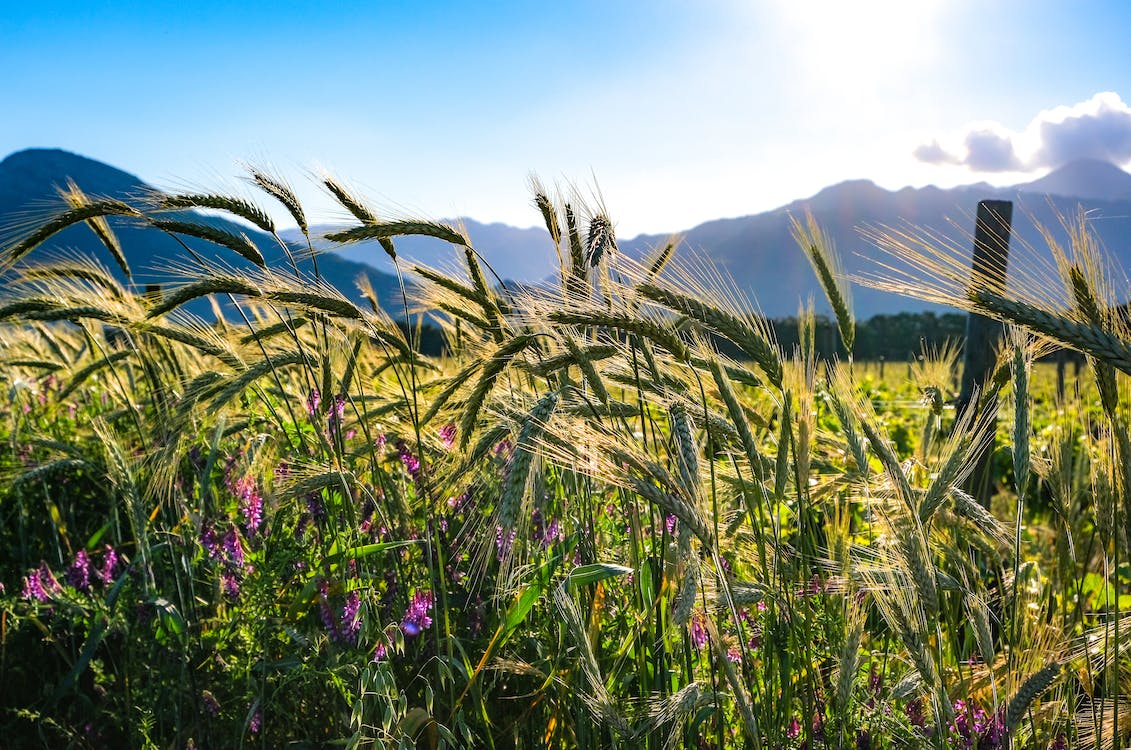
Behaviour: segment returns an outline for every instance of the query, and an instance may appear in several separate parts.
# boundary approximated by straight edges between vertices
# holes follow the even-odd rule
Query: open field
[[[803,315],[800,346],[785,352],[722,279],[676,267],[669,244],[640,264],[618,257],[607,216],[535,194],[563,263],[558,289],[503,293],[456,229],[426,222],[380,222],[346,192],[337,197],[360,224],[336,239],[383,238],[418,232],[449,240],[461,271],[399,268],[419,288],[399,304],[433,311],[446,336],[447,356],[429,359],[375,304],[364,308],[296,269],[259,267],[262,254],[233,238],[197,235],[239,252],[251,264],[238,270],[203,266],[165,296],[137,294],[95,262],[37,256],[52,227],[88,221],[112,254],[116,241],[103,215],[124,215],[154,231],[189,232],[115,203],[75,195],[70,211],[7,249],[10,280],[0,300],[0,377],[8,394],[0,434],[0,733],[9,747],[345,747],[1082,748],[1119,746],[1128,739],[1131,488],[1121,323],[1088,293],[1102,286],[1078,272],[1076,309],[1033,326],[1099,357],[1058,400],[1051,365],[1033,365],[1048,342],[1012,328],[978,410],[955,416],[956,352],[929,352],[913,363],[824,362],[814,352],[812,319]],[[964,490],[978,453],[989,445],[994,492],[987,508]],[[845,348],[852,351],[851,293],[833,271],[827,284]],[[227,322],[205,324],[180,308],[210,293]],[[798,242],[835,272],[815,227],[798,225]],[[268,180],[264,189],[286,205],[294,196]],[[707,342],[721,341],[743,354],[731,360]],[[253,221],[257,214],[234,202],[221,207]]]

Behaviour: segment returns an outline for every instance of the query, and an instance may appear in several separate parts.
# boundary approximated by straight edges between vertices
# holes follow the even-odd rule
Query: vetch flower
[[[356,645],[360,629],[360,596],[357,590],[350,591],[342,611],[341,622],[341,631],[343,639],[351,645]]]
[[[340,429],[344,419],[346,400],[345,395],[335,395],[328,419],[328,427],[331,432]]]
[[[707,641],[706,621],[704,616],[701,612],[696,612],[692,615],[691,624],[691,638],[693,643],[698,649],[702,649]]]
[[[263,522],[263,500],[252,477],[245,477],[237,481],[235,487],[236,493],[240,501],[240,508],[245,520],[245,527],[249,536],[254,536]]]
[[[76,554],[74,560],[66,572],[66,578],[68,583],[76,589],[80,591],[86,592],[90,590],[90,580],[91,570],[89,558],[85,550],[80,549]]]
[[[414,594],[402,620],[401,629],[408,637],[415,637],[432,625],[432,619],[429,614],[433,606],[433,592],[417,590]]]
[[[103,583],[108,585],[112,582],[117,571],[119,559],[115,550],[111,546],[106,545],[103,552],[101,568],[97,571],[96,575]]]
[[[420,470],[420,460],[410,452],[404,440],[397,442],[397,448],[400,458],[406,469],[412,477],[416,478],[419,474]]]
[[[42,602],[49,602],[49,596],[42,584],[38,571],[33,568],[23,579],[22,597],[29,601],[34,600]]]
[[[218,716],[220,712],[220,704],[212,693],[207,690],[203,690],[201,697],[201,703],[204,711],[214,718]]]
[[[439,436],[446,450],[451,450],[454,445],[456,434],[456,426],[450,422],[439,429]]]
[[[229,570],[225,570],[220,573],[222,591],[230,600],[234,600],[238,599],[240,591],[239,581],[235,574]]]

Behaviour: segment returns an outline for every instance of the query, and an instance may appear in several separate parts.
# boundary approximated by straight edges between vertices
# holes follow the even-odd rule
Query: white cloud
[[[975,172],[1017,172],[1055,168],[1072,161],[1086,158],[1103,160],[1122,165],[1131,161],[1131,109],[1115,92],[1100,92],[1087,101],[1068,106],[1060,106],[1042,111],[1021,131],[1012,131],[999,123],[977,123],[969,125],[956,137],[945,141],[937,138],[921,144],[912,154],[920,161],[931,164],[960,164]]]

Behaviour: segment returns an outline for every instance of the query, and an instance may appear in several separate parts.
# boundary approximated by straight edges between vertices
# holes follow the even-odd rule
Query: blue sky
[[[539,223],[526,183],[529,173],[593,199],[597,189],[622,236],[687,229],[704,220],[768,210],[845,179],[870,178],[886,188],[985,181],[1004,185],[1033,178],[1071,157],[1099,155],[1127,166],[1131,153],[1131,65],[1126,64],[1131,3],[1028,0],[675,1],[550,3],[204,2],[6,3],[0,26],[1,155],[29,147],[61,147],[113,164],[163,187],[241,188],[239,161],[272,167],[290,179],[319,221],[341,219],[308,176],[324,168],[352,185],[386,215],[468,216],[526,226]]]

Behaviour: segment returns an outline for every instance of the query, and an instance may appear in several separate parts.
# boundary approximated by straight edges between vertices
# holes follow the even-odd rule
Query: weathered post
[[[999,200],[987,200],[979,202],[977,211],[970,286],[1001,293],[1005,291],[1009,241],[1011,232],[1012,202]],[[966,337],[960,394],[956,403],[956,413],[960,415],[970,408],[979,408],[973,394],[982,392],[991,375],[995,362],[995,349],[1002,336],[1003,324],[981,315],[972,313],[967,318]],[[992,443],[982,451],[966,484],[967,491],[985,507],[989,507],[992,479],[989,460],[994,448]],[[985,408],[991,412],[996,409],[996,403],[986,403]]]

